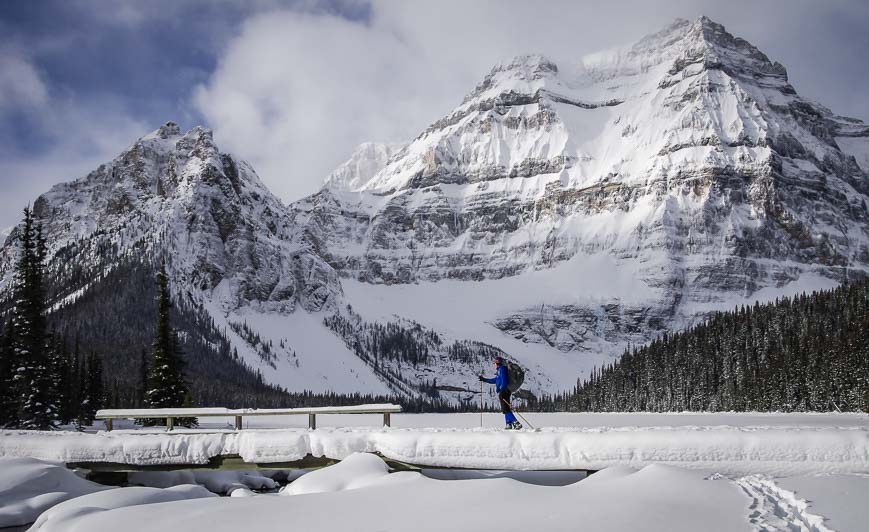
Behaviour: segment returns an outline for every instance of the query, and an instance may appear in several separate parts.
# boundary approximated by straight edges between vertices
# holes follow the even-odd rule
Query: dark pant
[[[510,403],[511,393],[509,389],[505,389],[498,393],[499,401],[501,407],[502,413],[507,414],[513,411],[511,410]]]

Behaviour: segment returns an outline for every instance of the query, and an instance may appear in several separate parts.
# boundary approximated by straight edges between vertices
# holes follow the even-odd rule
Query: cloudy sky
[[[324,177],[362,141],[406,141],[460,102],[494,64],[522,53],[542,53],[566,62],[598,50],[631,43],[680,17],[690,19],[705,13],[786,66],[797,92],[820,101],[836,112],[869,121],[869,3],[864,0],[759,0],[726,2],[699,0],[524,1],[431,1],[123,0],[4,0],[0,10],[0,229],[18,221],[21,208],[55,183],[77,178],[113,157],[139,137],[172,119],[186,129],[202,123],[214,129],[218,146],[250,161],[273,191],[289,202],[317,190]]]

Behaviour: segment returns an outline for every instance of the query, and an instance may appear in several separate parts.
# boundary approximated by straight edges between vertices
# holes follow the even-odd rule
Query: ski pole
[[[483,425],[483,382],[481,379],[480,384],[480,426],[482,429]]]
[[[509,407],[510,411],[511,411],[520,417],[532,430],[536,430],[534,426],[530,424],[524,416],[513,408],[509,401],[505,399],[501,398],[502,401]]]

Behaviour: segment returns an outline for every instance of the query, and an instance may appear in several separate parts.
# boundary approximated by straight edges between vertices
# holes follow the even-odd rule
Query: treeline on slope
[[[539,407],[544,410],[619,411],[869,411],[869,281],[865,279],[835,288],[716,314],[704,323],[683,332],[666,335],[646,346],[626,351],[619,361],[596,371],[571,394],[545,398]]]
[[[351,350],[389,384],[392,389],[407,397],[422,397],[417,400],[429,403],[431,411],[441,412],[466,410],[467,407],[456,406],[442,398],[436,378],[411,382],[397,368],[404,364],[413,368],[447,360],[472,367],[479,366],[481,361],[489,362],[496,356],[506,356],[500,349],[480,342],[461,340],[446,343],[436,332],[410,320],[395,321],[384,324],[365,322],[348,304],[345,315],[337,314],[324,317],[324,324],[342,338]]]
[[[258,333],[248,326],[247,322],[238,322],[230,321],[227,325],[249,345],[253,348],[263,362],[267,364],[274,369],[276,368],[276,355],[273,349],[273,345],[271,340],[263,341]],[[281,347],[284,347],[282,340]]]
[[[74,301],[55,310],[48,318],[56,332],[70,343],[77,344],[98,355],[103,362],[107,393],[106,402],[107,407],[145,407],[148,370],[153,349],[157,311],[155,280],[156,267],[152,260],[143,257],[122,259],[107,269],[103,279],[93,284]],[[202,406],[257,407],[282,407],[288,400],[283,390],[264,383],[261,375],[243,363],[225,336],[215,325],[209,314],[188,295],[173,300],[170,322],[177,335],[193,404]]]
[[[88,425],[99,408],[149,407],[156,397],[148,379],[154,380],[152,359],[156,353],[155,324],[158,314],[155,280],[156,262],[146,245],[134,246],[140,253],[121,255],[113,248],[104,249],[98,254],[102,259],[85,265],[77,263],[75,250],[90,245],[83,241],[62,247],[51,271],[44,266],[47,244],[29,208],[25,216],[26,232],[16,230],[18,258],[16,274],[7,299],[0,302],[0,427],[45,428],[62,424]],[[368,394],[292,393],[264,382],[261,373],[244,364],[222,330],[218,330],[209,314],[189,294],[180,296],[167,313],[171,334],[165,337],[178,356],[183,380],[176,382],[183,391],[180,401],[190,406],[266,407],[323,406],[381,402],[400,402],[406,411],[418,412],[450,408],[425,397],[376,396]]]
[[[109,408],[146,407],[147,374],[154,340],[154,322],[157,311],[154,282],[155,264],[138,259],[124,259],[119,262],[75,301],[56,310],[50,317],[57,331],[72,344],[86,346],[102,360],[105,392],[104,405]],[[185,367],[184,373],[190,388],[191,404],[197,406],[223,406],[231,408],[273,408],[353,405],[367,403],[399,403],[408,412],[432,411],[441,407],[424,398],[414,398],[355,393],[351,394],[291,392],[264,382],[261,373],[244,362],[204,308],[188,296],[175,297],[170,321],[178,336]]]

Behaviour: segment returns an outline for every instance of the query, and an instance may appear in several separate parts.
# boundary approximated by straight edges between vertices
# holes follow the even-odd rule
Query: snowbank
[[[359,488],[367,486],[389,475],[389,469],[385,462],[373,454],[363,453],[355,453],[335,465],[311,472],[288,485],[279,493],[283,495],[294,495],[312,493],[332,492]]]
[[[509,432],[487,429],[415,429],[327,428],[315,430],[247,430],[239,432],[170,434],[105,433],[89,434],[80,433],[11,431],[0,433],[0,456],[25,456],[64,462],[105,461],[144,465],[169,464],[201,464],[218,455],[239,455],[248,463],[268,463],[298,460],[308,455],[342,459],[356,452],[379,452],[387,458],[425,466],[523,470],[587,469],[597,470],[616,465],[636,467],[659,463],[718,472],[732,476],[761,473],[778,476],[824,473],[869,473],[869,426],[832,427],[828,426],[800,427],[776,426],[733,427],[729,426],[681,426],[677,427],[626,427],[554,428],[533,432]]]
[[[313,473],[299,480],[319,478],[314,484],[341,491],[318,492],[279,497],[241,495],[237,498],[172,502],[154,507],[134,506],[77,516],[66,525],[50,529],[98,532],[172,530],[219,532],[271,529],[278,523],[289,523],[294,530],[413,531],[418,532],[451,530],[455,532],[488,530],[494,526],[504,532],[536,530],[584,530],[721,531],[748,530],[748,501],[734,484],[726,479],[706,480],[703,474],[665,466],[649,466],[639,471],[625,467],[608,469],[575,484],[563,487],[548,487],[525,484],[509,479],[439,481],[414,473],[379,474],[385,466],[375,466],[371,457],[363,458],[354,455],[347,462]],[[345,490],[359,480],[360,474],[368,479],[365,485]]]
[[[91,530],[88,525],[79,524],[82,519],[91,517],[96,514],[127,507],[137,507],[141,512],[139,525],[148,530],[184,530],[170,526],[163,528],[151,528],[150,522],[155,512],[150,508],[141,509],[144,505],[213,497],[218,497],[202,487],[193,485],[182,485],[164,489],[141,487],[120,488],[86,495],[65,501],[42,513],[29,531],[54,532],[76,530]],[[127,523],[118,523],[113,530],[126,530]]]
[[[30,458],[0,458],[0,528],[23,525],[34,522],[43,511],[71,498],[104,490],[108,488],[81,478],[71,471],[62,466],[46,463]]]
[[[29,457],[50,461],[69,463],[84,462],[114,462],[138,464],[205,464],[212,457],[220,455],[224,449],[224,439],[217,434],[197,435],[154,433],[133,433],[119,434],[102,432],[95,434],[70,431],[17,431],[0,431],[0,456]]]
[[[274,489],[278,487],[278,483],[273,479],[256,470],[241,470],[237,471],[157,471],[136,472],[128,474],[128,483],[132,485],[159,488],[164,488],[186,484],[199,484],[215,494],[230,494],[237,489],[253,489],[257,490]]]
[[[708,427],[659,427],[582,430],[553,429],[536,432],[511,432],[487,430],[450,430],[444,429],[388,430],[328,429],[313,431],[255,431],[239,433],[233,450],[249,462],[287,461],[299,459],[308,454],[341,459],[355,452],[378,452],[391,459],[428,466],[526,470],[587,469],[596,470],[615,465],[643,466],[655,463],[663,463],[736,475],[763,473],[775,475],[834,472],[869,472],[869,431],[861,429],[807,429]]]
[[[767,530],[810,530],[818,532],[862,530],[867,517],[864,501],[869,493],[869,475],[834,475],[772,479],[759,474],[733,478],[657,464],[639,468],[615,465],[576,482],[554,486],[535,485],[508,478],[469,478],[462,480],[437,480],[415,472],[388,473],[387,465],[373,454],[352,454],[338,464],[309,473],[288,486],[279,496],[260,496],[244,486],[234,488],[229,499],[216,497],[201,486],[184,485],[163,489],[140,487],[111,489],[85,495],[62,502],[42,513],[31,530],[41,532],[132,532],[162,530],[232,532],[275,528],[275,523],[290,523],[294,530],[408,531],[479,531],[491,528],[493,522],[503,532],[538,530],[645,530],[651,532]],[[249,472],[207,472],[210,482],[229,485]],[[151,478],[169,483],[197,476],[188,472]],[[36,500],[43,495],[33,491],[28,495]]]

